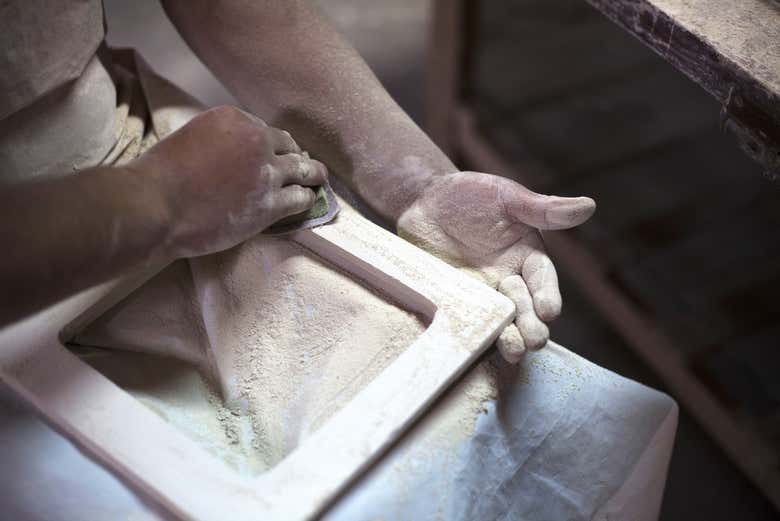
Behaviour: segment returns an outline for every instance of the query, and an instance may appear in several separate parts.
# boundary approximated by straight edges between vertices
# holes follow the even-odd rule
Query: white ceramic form
[[[350,211],[343,212],[332,224],[292,235],[291,239],[365,284],[381,291],[406,309],[424,317],[429,324],[425,332],[382,372],[306,441],[269,471],[255,478],[242,477],[69,351],[64,345],[76,333],[160,270],[150,270],[88,290],[0,332],[0,378],[26,400],[53,426],[132,487],[177,519],[204,521],[278,519],[310,519],[325,509],[348,485],[406,431],[416,418],[489,346],[514,316],[514,305],[504,296]]]

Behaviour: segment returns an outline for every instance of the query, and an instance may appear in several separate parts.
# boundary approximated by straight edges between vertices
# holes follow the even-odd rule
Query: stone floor
[[[417,121],[421,120],[423,105],[421,84],[424,76],[424,47],[428,0],[317,0],[323,10],[358,48],[394,97],[404,106]],[[675,452],[672,462],[661,520],[680,520],[701,519],[706,521],[745,519],[763,520],[776,519],[777,515],[768,503],[743,477],[692,419],[682,410]],[[229,103],[232,99],[191,54],[162,14],[156,0],[139,0],[132,2],[105,0],[110,41],[113,45],[138,47],[153,67],[209,104]],[[561,283],[565,301],[565,313],[551,331],[556,340],[601,365],[651,386],[663,389],[663,385],[631,352],[563,277]]]

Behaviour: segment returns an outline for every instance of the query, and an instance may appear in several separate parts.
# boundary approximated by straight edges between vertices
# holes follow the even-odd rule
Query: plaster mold
[[[259,235],[238,247],[206,257],[177,261],[138,289],[76,336],[72,348],[88,363],[212,453],[244,474],[259,474],[271,468],[304,441],[421,335],[429,325],[425,318],[403,310],[397,302],[354,278],[293,241]]]
[[[333,272],[372,288],[400,306],[396,319],[415,334],[401,340],[370,381],[352,390],[351,398],[323,418],[315,418],[288,454],[280,454],[267,471],[256,476],[240,472],[198,444],[64,347],[65,343],[161,270],[150,270],[89,290],[0,332],[0,378],[40,412],[55,427],[115,474],[173,516],[189,520],[310,519],[322,511],[334,498],[409,428],[413,421],[488,347],[514,316],[514,306],[507,298],[347,210],[328,226],[291,234],[289,247],[311,252],[307,262],[324,262],[338,269]],[[211,355],[225,403],[240,402],[245,385],[230,382],[247,375],[235,369],[245,364],[235,342],[211,342],[222,347]],[[230,316],[216,318],[217,330],[230,331]],[[408,321],[419,320],[419,332]],[[276,377],[288,374],[282,367]],[[225,309],[217,302],[214,311]]]

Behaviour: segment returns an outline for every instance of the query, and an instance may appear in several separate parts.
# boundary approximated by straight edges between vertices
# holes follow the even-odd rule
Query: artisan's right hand
[[[302,152],[289,133],[266,125],[262,120],[235,107],[223,106],[206,111],[172,134],[128,166],[151,178],[161,194],[160,204],[169,228],[166,246],[168,256],[175,258],[203,255],[227,249],[251,237],[282,218],[311,209],[316,193],[310,188],[324,183],[328,174],[325,166]]]

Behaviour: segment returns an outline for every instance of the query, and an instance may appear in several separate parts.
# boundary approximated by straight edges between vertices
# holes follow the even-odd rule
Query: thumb
[[[595,201],[588,197],[566,197],[552,196],[539,194],[517,184],[515,192],[511,194],[511,200],[504,200],[505,205],[511,217],[518,221],[542,230],[558,230],[571,228],[580,225],[589,219],[595,211],[596,205]]]

